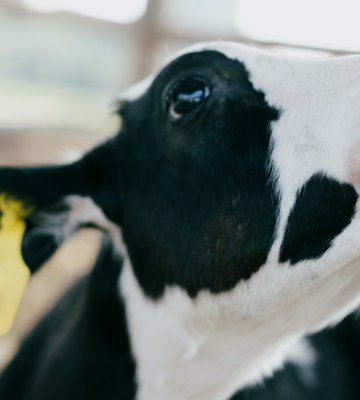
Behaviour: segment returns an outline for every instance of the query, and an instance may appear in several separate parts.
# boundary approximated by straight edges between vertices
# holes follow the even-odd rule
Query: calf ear
[[[118,188],[120,181],[117,171],[121,157],[118,150],[118,137],[115,137],[89,152],[80,160],[70,165],[29,168],[0,168],[0,193],[5,193],[16,199],[31,206],[35,211],[27,220],[27,227],[22,246],[23,255],[26,262],[33,271],[40,267],[69,236],[81,226],[92,225],[100,226],[104,225],[105,215],[111,220],[119,222],[121,218],[122,202]]]
[[[119,183],[119,178],[116,169],[119,165],[120,153],[117,149],[119,140],[115,137],[87,153],[82,159],[72,164],[55,166],[16,168],[17,167],[0,167],[0,193],[5,193],[16,199],[26,203],[37,210],[41,210],[62,200],[65,196],[73,194],[83,196],[91,197],[112,220],[116,214],[113,209],[114,204],[121,205],[119,200],[117,187]]]

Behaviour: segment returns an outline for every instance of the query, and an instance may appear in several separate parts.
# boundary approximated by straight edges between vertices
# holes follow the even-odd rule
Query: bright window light
[[[133,23],[142,18],[146,11],[148,0],[22,0],[23,4],[27,7],[40,12],[51,12],[66,11],[108,21],[128,24]]]
[[[282,43],[352,51],[360,51],[360,27],[359,22],[360,2],[355,0],[260,0],[237,0],[234,21],[235,27],[238,32],[252,39],[268,42],[278,42]]]

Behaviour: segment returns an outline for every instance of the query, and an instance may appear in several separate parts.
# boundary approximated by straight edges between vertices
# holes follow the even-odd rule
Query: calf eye
[[[193,79],[187,79],[180,82],[174,89],[170,94],[169,105],[169,115],[170,119],[174,121],[180,119],[184,114],[188,113],[194,109],[200,104],[209,96],[210,92],[209,87],[205,84],[199,80]]]

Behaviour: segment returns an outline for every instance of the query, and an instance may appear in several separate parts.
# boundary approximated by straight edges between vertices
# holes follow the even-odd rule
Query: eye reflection
[[[210,92],[209,88],[202,82],[198,80],[194,79],[186,79],[178,84],[178,85],[172,93],[170,97],[170,102],[169,113],[170,119],[177,120],[185,114],[190,112],[205,100],[209,96]]]

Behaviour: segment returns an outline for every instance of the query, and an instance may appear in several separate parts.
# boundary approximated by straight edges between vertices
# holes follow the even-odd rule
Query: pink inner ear
[[[359,143],[354,146],[354,148],[350,151],[349,155],[348,168],[349,174],[356,186],[360,187],[360,143]]]

